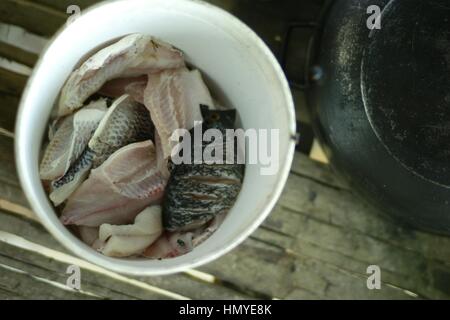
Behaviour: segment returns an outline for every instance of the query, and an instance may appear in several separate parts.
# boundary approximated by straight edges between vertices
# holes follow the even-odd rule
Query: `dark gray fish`
[[[233,144],[235,159],[234,164],[189,164],[171,165],[171,176],[168,183],[163,203],[163,225],[167,231],[189,231],[204,225],[220,214],[228,212],[234,204],[242,186],[245,166],[237,163],[237,141]],[[224,141],[213,141],[226,146],[226,129],[233,129],[236,117],[236,110],[230,110],[223,111],[211,110],[205,106],[201,106],[201,110],[204,121],[202,128],[203,132],[212,128],[221,130]],[[191,156],[193,162],[195,145],[193,142],[191,150]],[[223,156],[225,160],[229,150],[225,148]],[[201,146],[203,151],[209,144],[205,142]],[[193,137],[194,128],[190,132]]]

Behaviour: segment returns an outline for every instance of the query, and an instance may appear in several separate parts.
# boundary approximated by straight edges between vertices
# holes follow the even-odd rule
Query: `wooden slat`
[[[38,277],[23,270],[18,269],[2,264],[3,261],[0,255],[0,290],[6,299],[37,299],[44,300],[61,299],[68,300],[79,299],[88,300],[95,299],[97,298],[87,294],[65,290],[50,283],[43,281]]]
[[[330,167],[316,161],[312,161],[311,159],[304,155],[297,153],[294,158],[291,170],[291,173],[295,175],[307,178],[328,187],[333,188],[350,191],[351,189],[347,182],[337,175]]]
[[[11,132],[14,131],[15,121],[19,103],[21,95],[25,86],[27,81],[27,77],[6,69],[0,67],[0,127],[7,130]]]
[[[283,269],[283,259],[289,261],[285,254],[296,256],[295,262],[290,262],[292,266],[302,267],[302,274],[298,274],[306,283],[299,283],[303,290],[308,283],[307,291],[323,297],[370,297],[374,294],[362,286],[366,278],[365,271],[368,265],[375,264],[379,265],[383,272],[384,287],[392,292],[383,292],[382,297],[411,297],[444,298],[450,297],[450,290],[438,285],[441,279],[450,278],[450,238],[437,236],[404,228],[384,217],[351,193],[342,185],[332,179],[326,167],[322,166],[324,172],[319,172],[320,164],[307,165],[307,158],[297,153],[294,168],[278,206],[265,223],[265,227],[260,229],[253,235],[253,239],[270,245],[281,250],[278,257],[272,261],[278,265],[270,267],[266,265],[267,271],[260,267],[261,273],[276,277],[274,284],[282,283],[279,288],[270,282],[265,282],[256,274],[246,274],[247,278],[241,281],[242,285],[252,286],[264,291],[271,290],[271,294],[285,296],[289,290],[297,290],[295,276],[287,278],[279,274],[289,274],[288,261]],[[223,273],[219,276],[231,281],[245,272],[241,267],[247,257],[243,256],[238,259],[227,263],[235,268],[233,273]],[[215,274],[221,271],[220,266],[214,263],[204,268],[209,272]],[[315,169],[298,175],[298,163],[305,163],[304,167]],[[305,261],[312,261],[316,267],[309,268],[299,265]],[[247,263],[253,264],[256,257],[252,257]],[[321,286],[329,289],[320,291]],[[305,269],[311,272],[305,276]],[[253,269],[248,265],[242,268]],[[326,279],[324,287],[322,279]]]
[[[220,299],[248,299],[253,297],[229,288],[209,283],[205,283],[185,274],[182,274],[169,277],[137,278],[141,281],[191,298],[200,299],[208,299],[214,296]],[[15,167],[13,149],[13,139],[6,137],[0,135],[0,208],[4,210],[8,210],[8,206],[2,207],[1,199],[7,200],[26,208],[27,202],[20,188]],[[14,215],[4,213],[0,211],[0,230],[10,232],[19,235],[26,236],[29,240],[62,252],[67,252],[40,224]],[[119,289],[121,285],[110,279],[103,279],[101,282],[108,286]],[[13,213],[19,211],[14,208]]]
[[[18,74],[12,71],[0,67],[0,93],[13,95],[20,97],[25,86],[27,81],[27,77],[23,75]]]
[[[27,66],[32,67],[34,66],[38,58],[36,54],[29,52],[2,41],[0,41],[0,57],[6,58],[7,59]]]
[[[375,239],[395,247],[418,254],[423,253],[427,259],[438,260],[450,265],[450,238],[422,232],[407,228],[387,218],[378,211],[360,199],[349,191],[332,188],[307,178],[291,175],[279,204],[284,211],[292,211],[301,215],[306,215],[311,219],[321,220],[342,229],[346,232],[351,231],[356,232],[369,239]]]
[[[197,299],[208,299],[212,297],[219,299],[248,299],[252,297],[241,293],[226,287],[200,281],[186,274],[179,274],[168,277],[132,278],[142,282],[186,297]],[[4,231],[21,236],[28,240],[52,249],[62,253],[68,252],[49,234],[45,230],[39,223],[27,220],[17,216],[0,211],[0,231]],[[109,278],[104,275],[82,269],[83,281],[87,281],[87,284],[91,284],[90,291],[102,294],[102,291],[96,290],[93,286],[99,286],[105,290],[121,292],[140,299],[145,299],[155,297],[153,293],[135,286]],[[67,269],[67,264],[45,258],[37,257],[30,253],[30,259],[25,256],[21,257],[30,263],[34,261],[42,261],[40,266],[57,272],[61,272]],[[12,258],[17,256],[6,254]]]
[[[0,90],[0,128],[6,129],[7,131],[12,132],[14,131],[16,115],[17,115],[17,110],[20,100],[20,98],[14,95],[11,95],[7,93],[2,93]]]
[[[0,21],[6,23],[16,25],[22,27],[27,30],[38,35],[45,36],[52,36],[67,20],[68,16],[64,13],[58,10],[56,10],[50,7],[24,0],[2,0],[0,3]]]
[[[207,283],[192,278],[188,275],[184,274],[169,277],[139,278],[143,282],[196,299],[209,299],[213,297],[220,299],[251,299],[252,295],[237,291],[232,287]],[[11,138],[0,136],[0,200],[3,199],[26,206],[26,201],[21,191],[17,180],[17,176],[14,163],[13,146],[13,141]],[[0,230],[6,231],[20,235],[25,235],[32,241],[46,246],[62,252],[66,252],[64,248],[39,225],[31,221],[26,220],[0,212]],[[105,280],[105,285],[114,285],[116,282],[109,280],[110,283]],[[3,207],[4,210],[9,208]]]
[[[297,153],[292,173],[279,204],[265,224],[247,241],[234,252],[200,269],[217,277],[222,284],[254,297],[303,298],[321,297],[326,298],[411,298],[415,297],[436,298],[450,297],[448,290],[439,285],[439,279],[449,278],[450,262],[450,239],[404,229],[378,215],[376,211],[357,198],[337,179],[333,178],[327,167],[314,163]],[[365,270],[369,264],[379,264],[383,273],[383,291],[369,291],[365,286],[366,277]],[[41,232],[25,232],[33,241],[62,250],[49,235]],[[154,281],[160,286],[176,290],[178,284],[168,285],[164,277]],[[19,221],[5,223],[0,225],[18,226],[17,233],[26,229]],[[16,175],[3,173],[3,178],[11,182]],[[8,161],[8,157],[4,156],[2,161]],[[257,268],[258,272],[248,272]],[[214,294],[214,290],[207,294]]]
[[[274,229],[279,232],[280,228],[260,229],[253,237],[262,240],[286,251],[289,255],[293,255],[302,261],[310,261],[318,265],[317,272],[322,275],[333,273],[350,275],[354,278],[353,282],[364,282],[366,278],[365,271],[368,265],[379,265],[382,271],[382,280],[383,286],[398,287],[398,291],[410,295],[407,291],[414,293],[417,297],[432,298],[446,298],[450,297],[450,292],[436,286],[437,277],[431,274],[436,270],[446,270],[448,276],[449,267],[446,263],[427,258],[421,253],[406,251],[401,248],[389,245],[382,240],[374,239],[349,228],[332,225],[325,221],[317,220],[308,215],[303,215],[285,210],[281,210],[273,214],[270,221],[266,225],[281,225],[280,221],[290,221],[291,228],[287,227],[287,223],[283,223],[284,233],[273,233]],[[335,277],[329,277],[334,289],[349,285],[345,282],[336,282]],[[351,291],[343,290],[344,294],[342,297],[350,298]],[[322,272],[328,269],[332,272]]]
[[[300,299],[307,294],[311,297],[326,299],[407,299],[411,297],[402,290],[385,286],[382,291],[371,291],[366,288],[366,279],[362,273],[358,276],[350,273],[342,272],[336,268],[331,267],[320,262],[297,257],[286,253],[285,249],[270,245],[262,241],[255,236],[248,240],[232,253],[201,268],[210,273],[215,274],[218,278],[238,284],[245,288],[250,288],[281,299]]]
[[[353,194],[350,187],[333,173],[328,167],[313,161],[302,155],[296,154],[291,175],[278,205],[262,227],[236,250],[199,270],[217,277],[216,284],[203,282],[184,273],[168,277],[140,278],[136,280],[188,297],[200,299],[215,298],[283,298],[290,299],[341,298],[450,298],[450,238],[406,229],[384,217]],[[0,298],[93,298],[85,294],[73,294],[36,279],[41,278],[64,284],[67,264],[0,242],[0,274],[8,274],[0,279]],[[27,217],[27,203],[18,183],[14,163],[12,139],[0,136],[0,209],[21,214],[17,216],[0,211],[0,230],[19,235],[33,242],[64,253],[65,249],[37,223]],[[0,4],[0,21],[18,25],[40,35],[50,36],[65,22],[67,5],[78,4],[83,9],[97,1],[85,0],[71,1],[29,0],[2,0]],[[162,296],[131,284],[114,280],[103,274],[83,270],[83,283],[87,291],[94,293],[100,297],[118,299],[125,298],[148,299]],[[12,131],[19,98],[27,78],[0,68],[0,127]],[[36,59],[34,55],[17,50],[12,46],[0,42],[0,56],[31,66]],[[371,291],[366,288],[366,269],[369,264],[378,264],[382,271],[382,291]],[[26,288],[31,285],[43,292],[26,292]],[[219,0],[218,5],[233,2]],[[302,104],[303,98],[297,100]],[[26,272],[11,271],[15,269]]]
[[[67,291],[38,280],[31,275],[21,273],[4,268],[0,264],[0,291],[9,293],[3,297],[6,299],[21,299],[44,300],[88,300],[95,299],[94,297],[80,293]]]
[[[65,285],[69,275],[65,274],[69,265],[46,257],[37,253],[26,250],[4,243],[0,242],[0,265],[5,265],[22,270],[36,277],[49,280],[53,282]],[[165,296],[151,291],[141,289],[131,285],[122,283],[118,284],[112,282],[107,276],[83,270],[81,272],[81,290],[92,293],[100,298],[107,299],[169,299]],[[72,297],[73,293],[65,294]],[[40,297],[45,299],[45,296]]]
[[[14,142],[12,138],[6,137],[0,135],[0,184],[7,184],[14,187],[20,188],[20,186],[17,175],[16,170],[14,158]],[[15,199],[12,200],[15,201]]]

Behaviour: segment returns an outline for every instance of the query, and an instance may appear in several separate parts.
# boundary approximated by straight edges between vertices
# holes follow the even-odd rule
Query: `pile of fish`
[[[202,123],[202,130],[213,128],[221,130],[234,129],[236,110],[218,110],[199,70],[191,70],[186,65],[183,53],[169,44],[148,35],[132,34],[97,52],[72,73],[63,87],[56,108],[56,117],[50,121],[48,143],[44,149],[40,169],[40,176],[52,202],[59,213],[61,222],[95,250],[112,257],[144,257],[152,259],[172,258],[189,252],[207,239],[218,229],[238,196],[244,176],[244,166],[237,164],[174,164],[171,158],[172,150],[178,144],[170,139],[175,130],[184,129],[193,132],[195,124]],[[203,141],[201,146],[191,146],[205,149]]]

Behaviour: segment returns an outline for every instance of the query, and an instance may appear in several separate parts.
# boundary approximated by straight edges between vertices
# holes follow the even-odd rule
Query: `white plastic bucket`
[[[281,68],[271,52],[256,34],[232,15],[214,6],[199,1],[183,0],[122,0],[102,3],[85,12],[56,36],[42,55],[27,86],[21,102],[16,129],[16,160],[21,183],[31,206],[47,229],[65,246],[79,256],[93,263],[117,272],[136,275],[160,275],[178,272],[207,263],[227,253],[247,238],[267,217],[280,195],[288,176],[295,148],[295,112],[289,87]],[[202,71],[213,90],[226,105],[237,109],[244,129],[252,128],[280,129],[279,170],[275,176],[261,176],[259,165],[247,165],[245,178],[239,198],[221,227],[210,239],[188,254],[173,259],[161,260],[134,260],[110,258],[98,253],[82,242],[61,224],[40,182],[38,168],[38,159],[42,141],[53,105],[64,82],[82,57],[101,44],[124,35],[137,32],[149,34],[160,38],[183,50],[188,60]]]

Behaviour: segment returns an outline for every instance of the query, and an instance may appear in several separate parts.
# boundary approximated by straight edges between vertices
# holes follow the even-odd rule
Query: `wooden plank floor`
[[[217,299],[384,299],[450,298],[450,238],[428,234],[404,228],[388,219],[356,196],[348,185],[338,179],[327,165],[319,163],[300,153],[296,154],[290,176],[281,198],[269,218],[250,238],[229,254],[201,268],[166,277],[128,277],[108,271],[81,260],[65,250],[41,225],[29,208],[18,181],[14,162],[13,145],[14,121],[18,102],[27,77],[4,69],[0,70],[0,299],[36,298],[41,299]],[[0,21],[20,26],[37,35],[50,36],[65,19],[65,7],[78,1],[16,0],[1,0],[0,5]],[[36,55],[0,41],[0,56],[33,67]],[[66,268],[73,264],[80,265],[82,272],[82,287],[79,293],[66,287]],[[369,290],[366,285],[368,265],[380,265],[382,285],[381,290]],[[211,1],[233,11],[235,1]],[[82,8],[96,1],[78,0]],[[35,21],[44,17],[47,23],[38,25]]]

